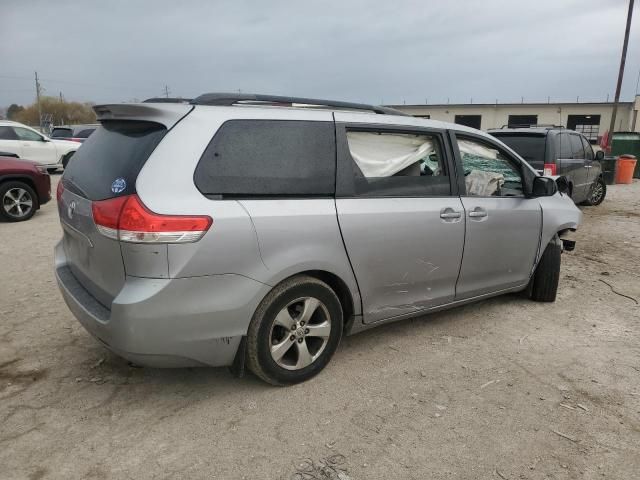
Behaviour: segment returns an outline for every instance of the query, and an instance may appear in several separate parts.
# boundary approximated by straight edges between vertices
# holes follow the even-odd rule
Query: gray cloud
[[[67,99],[107,102],[160,95],[166,83],[174,95],[193,96],[206,91],[243,91],[323,97],[375,103],[422,103],[428,98],[430,102],[481,102],[506,101],[560,99],[603,100],[614,90],[626,15],[626,0],[513,1],[501,0],[430,2],[409,0],[241,1],[39,1],[1,0],[0,5],[0,105],[33,100],[33,71],[37,69],[48,94],[57,95],[61,90]],[[640,12],[635,12],[623,91],[626,98],[633,96],[640,64]]]

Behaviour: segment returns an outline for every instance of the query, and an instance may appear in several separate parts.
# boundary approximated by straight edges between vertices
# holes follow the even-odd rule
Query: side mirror
[[[553,178],[539,176],[533,179],[532,192],[532,197],[540,197],[553,196],[558,190],[558,186]]]
[[[599,150],[595,152],[595,160],[600,161],[604,160],[605,154],[603,150]]]

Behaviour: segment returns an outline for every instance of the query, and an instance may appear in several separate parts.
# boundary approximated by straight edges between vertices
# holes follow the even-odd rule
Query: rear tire
[[[9,181],[0,185],[0,218],[10,222],[16,222],[28,220],[34,215],[38,207],[38,199],[34,191],[28,184],[18,181]]]
[[[601,204],[604,200],[606,196],[607,191],[606,184],[601,176],[599,177],[590,188],[589,195],[587,199],[583,204],[590,206],[596,206]]]
[[[329,362],[336,350],[341,339],[343,328],[343,315],[341,303],[333,290],[325,283],[313,277],[305,276],[296,276],[284,281],[273,289],[263,300],[258,307],[249,326],[247,337],[247,366],[256,376],[273,385],[289,385],[305,381],[318,374]]]
[[[531,300],[541,302],[555,302],[560,276],[561,254],[562,248],[557,236],[547,245],[529,285],[530,297]]]

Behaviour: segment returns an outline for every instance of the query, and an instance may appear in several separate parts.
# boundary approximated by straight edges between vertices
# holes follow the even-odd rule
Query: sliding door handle
[[[469,212],[469,217],[474,218],[478,218],[487,217],[487,211],[483,209],[480,207],[476,207],[476,208]]]

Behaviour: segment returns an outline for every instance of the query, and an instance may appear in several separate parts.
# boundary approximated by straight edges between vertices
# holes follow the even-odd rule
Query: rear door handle
[[[483,209],[480,207],[476,207],[471,211],[469,213],[469,217],[474,218],[488,217],[487,216],[487,211]]]

